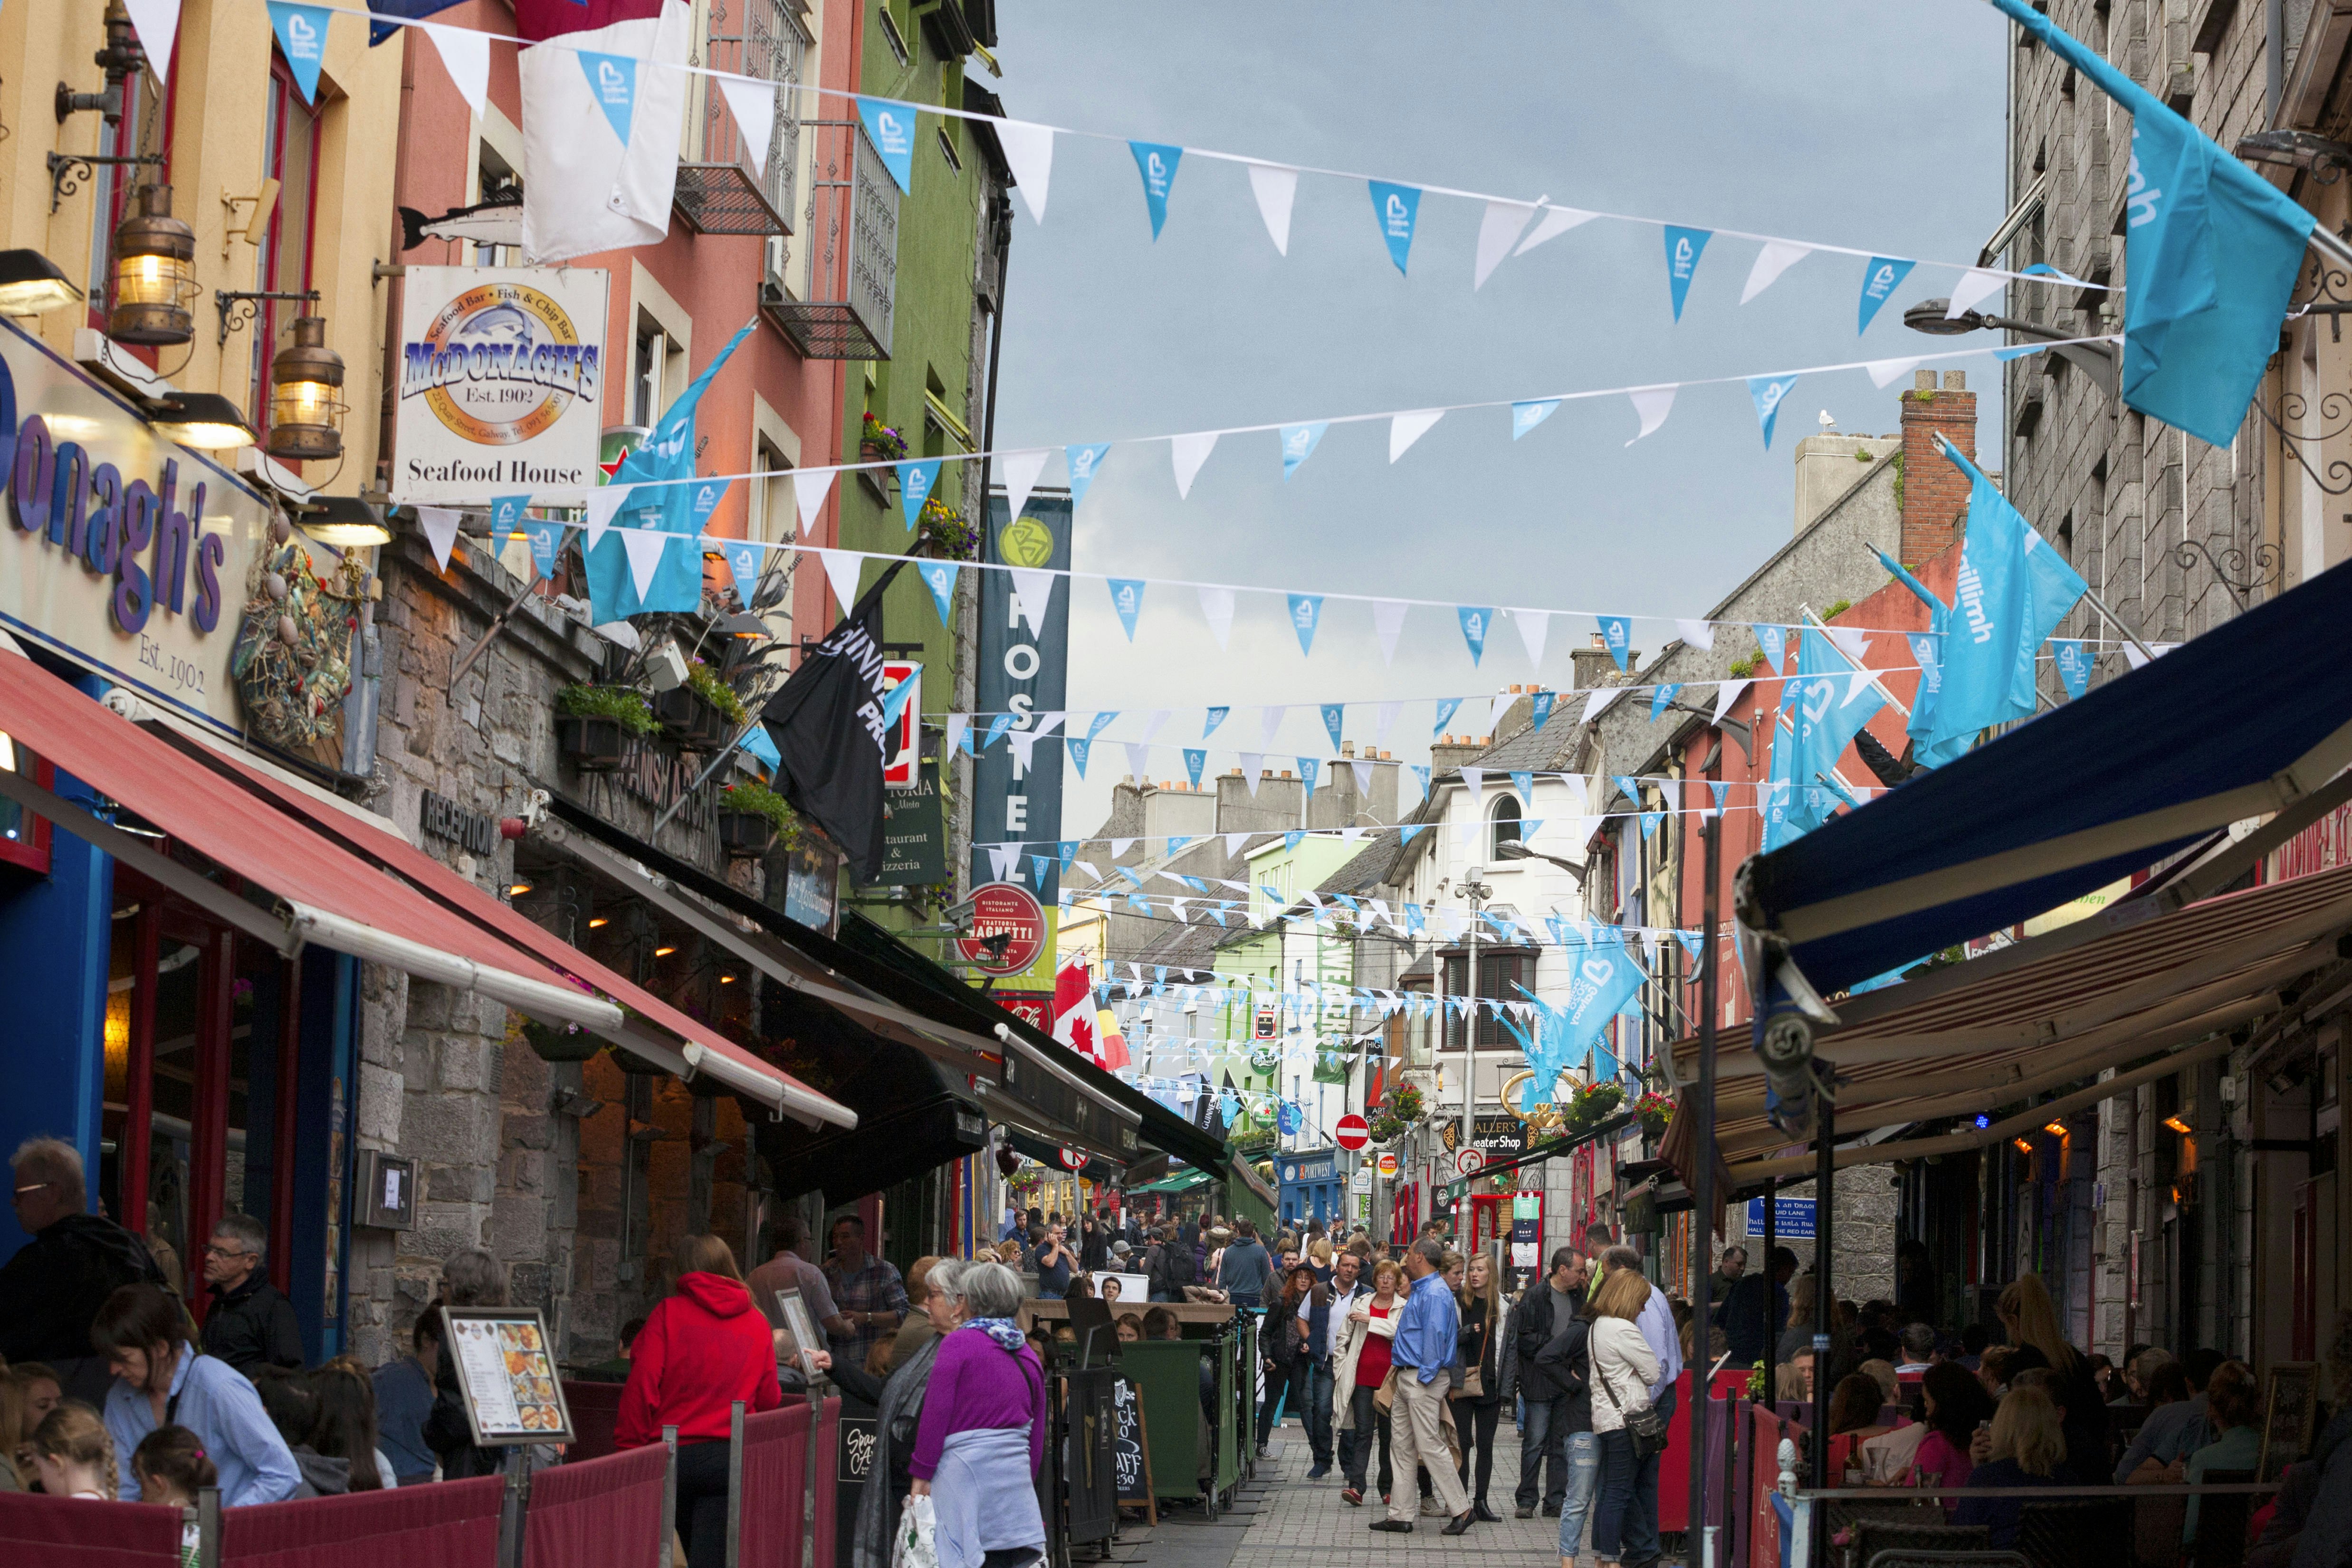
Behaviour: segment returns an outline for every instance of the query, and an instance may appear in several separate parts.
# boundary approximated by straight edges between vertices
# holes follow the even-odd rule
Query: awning
[[[2054,1118],[2228,1050],[2243,1031],[2284,1012],[2322,1009],[2352,984],[2352,866],[2168,909],[2153,899],[2116,903],[2105,913],[1980,958],[1839,1003],[1840,1026],[1817,1037],[1814,1056],[1836,1069],[1836,1130],[1841,1138],[1932,1123],[1936,1132],[1840,1151],[1839,1164],[1868,1163],[1977,1146],[2038,1128]],[[1723,1156],[1736,1183],[1810,1172],[1811,1154],[1780,1154],[1790,1141],[1765,1121],[1762,1071],[1753,1052],[1727,1041],[1718,1047],[1716,1125]],[[1972,1119],[2090,1080],[2110,1068],[2126,1071],[1979,1129]],[[1696,1043],[1677,1046],[1677,1072],[1686,1084],[1696,1076]]]
[[[1160,1180],[1127,1189],[1132,1194],[1171,1194],[1192,1190],[1208,1183],[1212,1179],[1208,1172],[1188,1168],[1181,1172]]]
[[[1278,1199],[1274,1188],[1244,1157],[1234,1156],[1225,1163],[1225,1173],[1230,1180],[1238,1183],[1270,1210],[1277,1206]]]
[[[1824,995],[1949,946],[2027,920],[2128,875],[2235,822],[2270,813],[2305,822],[2333,802],[2326,786],[2352,758],[2352,682],[2343,678],[2344,627],[2352,625],[2352,566],[2338,566],[1970,752],[1744,867],[1741,920],[1787,941],[1794,965]]]
[[[849,1131],[824,1130],[813,1137],[772,1125],[754,1133],[772,1172],[777,1196],[788,1198],[821,1189],[829,1205],[844,1204],[985,1150],[989,1143],[987,1120],[953,1072],[906,1047],[876,1042],[846,1016],[811,1006],[793,1029],[797,1046],[830,1069],[825,1087],[859,1114],[858,1124]]]
[[[604,994],[610,1016],[579,1020],[588,1029],[640,1058],[688,1079],[703,1073],[726,1088],[813,1125],[856,1126],[856,1112],[805,1085],[568,944],[399,837],[273,778],[243,760],[175,733],[168,740],[124,722],[121,728],[160,754],[157,780],[168,800],[219,800],[239,826],[217,853],[192,837],[187,841],[229,868],[265,867],[253,874],[267,884],[278,843],[316,842],[341,863],[339,878],[359,921],[382,910],[389,898],[426,910],[437,922],[518,959],[530,953],[559,974]],[[455,985],[467,983],[403,963],[399,956],[311,917],[305,930],[310,940]],[[142,815],[180,837],[182,824],[134,805]],[[79,775],[80,770],[26,734],[27,742]],[[523,999],[508,1004],[533,1016],[548,1017]],[[470,987],[503,1001],[490,986],[477,982]],[[85,709],[95,706],[56,683]],[[562,988],[577,998],[586,994],[568,983]]]
[[[1116,1181],[1124,1168],[1123,1163],[1084,1151],[1085,1163],[1074,1173],[1061,1158],[1063,1146],[1014,1128],[1010,1130],[1009,1140],[1013,1148],[1022,1154],[1049,1167],[1057,1174],[1076,1174],[1088,1181],[1102,1184]]]

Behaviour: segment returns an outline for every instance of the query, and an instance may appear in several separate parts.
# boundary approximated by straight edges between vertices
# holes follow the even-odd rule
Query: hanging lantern
[[[345,367],[341,356],[324,345],[324,318],[308,315],[296,318],[290,325],[290,341],[272,361],[270,428],[267,450],[272,458],[293,459],[333,458],[342,454],[341,426],[347,406],[341,397]]]
[[[116,230],[113,244],[114,303],[109,316],[109,336],[121,342],[155,346],[188,343],[194,333],[187,302],[198,291],[194,270],[194,237],[192,227],[171,216],[171,187],[152,184],[137,189],[134,207]]]

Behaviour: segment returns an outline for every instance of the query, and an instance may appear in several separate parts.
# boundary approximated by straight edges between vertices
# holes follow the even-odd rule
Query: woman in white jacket
[[[1593,1549],[1603,1568],[1617,1568],[1624,1521],[1644,1500],[1654,1508],[1658,1465],[1655,1454],[1637,1460],[1625,1426],[1628,1415],[1649,1407],[1648,1389],[1659,1375],[1659,1362],[1636,1324],[1653,1287],[1638,1271],[1624,1268],[1609,1274],[1592,1299],[1589,1357],[1592,1373],[1591,1420],[1599,1451],[1599,1472],[1592,1532]],[[1574,1568],[1573,1559],[1563,1557],[1564,1568]]]
[[[1331,1418],[1334,1431],[1354,1435],[1340,1443],[1345,1461],[1342,1500],[1356,1507],[1363,1501],[1375,1438],[1379,1448],[1378,1489],[1384,1501],[1393,1487],[1390,1460],[1391,1431],[1388,1414],[1378,1410],[1374,1395],[1391,1367],[1390,1350],[1402,1308],[1402,1271],[1397,1264],[1384,1260],[1375,1265],[1370,1275],[1372,1295],[1357,1298],[1344,1322],[1335,1358]]]

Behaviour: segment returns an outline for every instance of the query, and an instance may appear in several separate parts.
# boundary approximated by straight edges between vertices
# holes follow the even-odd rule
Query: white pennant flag
[[[1038,741],[1046,737],[1060,725],[1065,716],[1061,711],[1037,714],[1033,727],[1008,731],[1006,737],[1018,763],[1020,773],[1024,773],[1033,765],[1034,747]]]
[[[1479,767],[1465,766],[1458,770],[1463,782],[1468,788],[1474,811],[1480,809],[1483,795],[1483,781],[1485,770]]]
[[[1921,363],[1924,356],[1908,357],[1871,362],[1865,366],[1875,386],[1883,390],[1894,382],[1911,372]]]
[[[1181,499],[1189,499],[1189,491],[1197,474],[1219,438],[1215,433],[1178,435],[1171,438],[1172,464]]]
[[[140,44],[160,82],[167,82],[181,9],[180,0],[126,0],[126,8]]]
[[[1954,286],[1946,314],[1946,320],[1956,320],[1969,311],[1972,308],[2005,287],[2008,279],[2000,272],[1984,268],[1970,268]]]
[[[641,603],[649,591],[655,572],[658,567],[670,539],[669,534],[651,529],[622,529],[621,532],[632,582]]]
[[[1547,205],[1542,219],[1516,249],[1515,255],[1524,255],[1538,247],[1593,219],[1597,214],[1572,208]]]
[[[420,524],[434,552],[438,568],[446,571],[459,526],[461,512],[455,509],[420,507],[416,509]]]
[[[1685,645],[1702,651],[1711,651],[1713,644],[1713,626],[1706,620],[1678,619],[1675,622],[1679,637]]]
[[[446,24],[425,23],[420,26],[440,56],[443,66],[478,119],[486,115],[490,57],[489,39],[487,34]]]
[[[1384,746],[1402,706],[1401,701],[1384,701],[1376,706],[1375,747]]]
[[[1150,712],[1140,738],[1147,742],[1153,741],[1172,713],[1172,710],[1157,710]]]
[[[1368,760],[1354,760],[1349,763],[1358,795],[1368,796],[1371,787],[1374,763]],[[1352,829],[1348,832],[1360,831]]]
[[[945,716],[945,754],[950,758],[959,751],[970,722],[969,715],[959,713],[950,713]]]
[[[1234,593],[1230,588],[1204,586],[1198,589],[1202,612],[1221,650],[1226,649],[1235,605]]]
[[[1629,395],[1641,423],[1635,437],[1624,444],[1628,447],[1654,433],[1665,422],[1675,401],[1676,385],[1636,390]]]
[[[1009,503],[1007,518],[1016,520],[1021,517],[1043,468],[1051,455],[1050,447],[1006,453],[1000,460]]]
[[[1864,662],[1867,650],[1867,634],[1860,628],[1824,626],[1823,629],[1830,639],[1851,662],[1858,665]]]
[[[1389,447],[1389,460],[1393,463],[1444,416],[1444,409],[1410,412],[1394,416],[1391,420]]]
[[[800,526],[798,537],[803,543],[812,543],[815,538],[817,518],[823,507],[837,470],[830,468],[795,469],[791,473]]]
[[[1020,844],[989,846],[988,850],[993,880],[1001,882],[1013,879],[1023,847]]]
[[[1590,722],[1595,720],[1622,689],[1619,688],[1600,688],[1591,692],[1582,715],[1582,722]]]
[[[744,150],[751,160],[755,178],[764,182],[764,170],[775,123],[778,87],[774,81],[724,73],[715,73],[728,108],[737,123]]]
[[[1502,731],[1502,722],[1511,706],[1519,700],[1517,694],[1507,691],[1496,694],[1493,700],[1487,732],[1490,736],[1500,737]]]
[[[1848,672],[1848,688],[1842,705],[1850,704],[1858,699],[1863,692],[1871,688],[1875,679],[1874,672],[1866,668],[1858,668]]]
[[[1383,656],[1384,666],[1392,666],[1393,655],[1400,632],[1409,606],[1404,601],[1375,599],[1372,603],[1372,616],[1376,633]]]
[[[613,518],[627,500],[635,487],[631,485],[606,485],[586,492],[584,499],[585,521],[585,551],[593,552],[612,523]]]
[[[1543,659],[1548,634],[1549,611],[1521,609],[1509,611],[1533,668],[1539,668]]]
[[[1242,772],[1250,795],[1254,798],[1256,792],[1262,769],[1263,753],[1242,752],[1238,754]]]
[[[854,607],[864,562],[864,556],[857,552],[837,550],[816,550],[824,570],[845,616]]]
[[[1052,164],[1054,131],[1048,126],[1003,119],[993,124],[1016,188],[1035,224],[1041,224],[1045,218]]]
[[[1487,203],[1476,244],[1474,292],[1482,286],[1500,261],[1505,258],[1537,211],[1536,205],[1497,200]]]
[[[1150,783],[1150,749],[1148,745],[1137,742],[1125,742],[1124,746],[1129,763],[1129,772],[1139,784]],[[1115,858],[1121,851],[1116,844],[1113,850]]]
[[[1288,710],[1287,705],[1268,705],[1261,707],[1261,745],[1270,747],[1280,726],[1286,716]]]
[[[1719,726],[1726,714],[1750,684],[1749,680],[1742,679],[1725,681],[1719,684],[1712,721]]]
[[[1766,289],[1789,268],[1811,253],[1810,247],[1781,240],[1768,240],[1758,255],[1743,289],[1740,303],[1745,304]]]
[[[1240,857],[1251,834],[1245,832],[1229,832],[1223,835],[1226,856],[1228,859]],[[1231,880],[1220,879],[1229,888],[1236,887]],[[1237,886],[1238,890],[1246,890],[1246,884]]]
[[[1111,855],[1114,860],[1125,855],[1136,841],[1132,837],[1124,838],[1113,838],[1108,841]],[[1138,979],[1140,979],[1139,970],[1135,970],[1134,966],[1130,965],[1131,972],[1135,973]]]
[[[1260,214],[1278,253],[1286,256],[1292,208],[1298,177],[1297,169],[1254,163],[1247,165],[1251,185]]]
[[[1048,612],[1056,574],[1049,569],[1013,568],[1010,571],[1017,616],[1027,623],[1034,633],[1042,637],[1044,621]]]

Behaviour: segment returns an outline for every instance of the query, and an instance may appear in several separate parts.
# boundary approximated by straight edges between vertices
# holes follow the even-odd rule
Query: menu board
[[[446,1308],[448,1330],[443,1354],[454,1354],[458,1382],[477,1446],[571,1442],[574,1437],[544,1325],[538,1310],[498,1308]]]
[[[1144,1509],[1156,1525],[1156,1504],[1142,1409],[1135,1385],[1124,1377],[1113,1379],[1113,1449],[1118,1505]]]
[[[822,1374],[814,1361],[813,1352],[827,1348],[827,1340],[817,1329],[798,1288],[783,1288],[775,1292],[776,1300],[797,1353],[803,1377],[813,1385]]]

